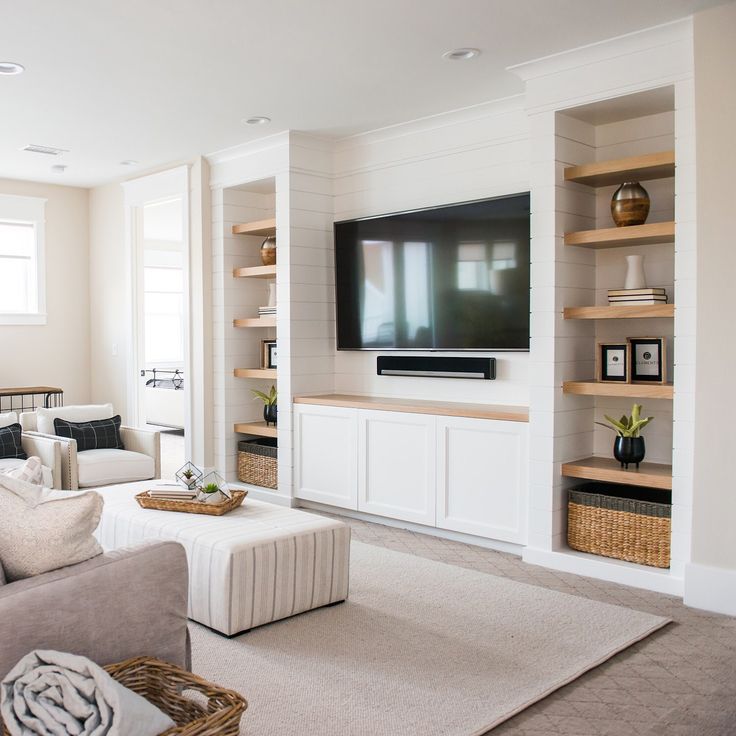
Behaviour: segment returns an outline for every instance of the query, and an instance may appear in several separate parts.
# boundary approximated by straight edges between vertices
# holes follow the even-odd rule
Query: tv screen
[[[530,276],[530,195],[523,194],[370,218],[335,223],[337,346],[339,350],[529,350]]]

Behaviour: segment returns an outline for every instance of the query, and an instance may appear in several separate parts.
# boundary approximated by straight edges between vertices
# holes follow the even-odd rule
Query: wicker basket
[[[268,438],[262,438],[255,440],[244,440],[238,442],[238,477],[241,482],[268,488],[276,489],[278,485],[277,466],[277,449],[276,440]]]
[[[247,701],[235,691],[224,689],[175,666],[152,658],[140,657],[109,665],[104,668],[114,679],[151,702],[171,718],[178,726],[164,732],[161,736],[239,736],[242,713],[247,709]],[[182,693],[194,690],[200,697],[201,704]],[[0,720],[0,735],[5,732]]]
[[[603,484],[590,484],[568,490],[568,545],[572,549],[664,569],[670,566],[671,509],[668,493],[631,487],[612,486]]]

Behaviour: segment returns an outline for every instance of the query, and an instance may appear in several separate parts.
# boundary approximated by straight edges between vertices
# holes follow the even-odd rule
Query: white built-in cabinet
[[[438,415],[305,404],[295,404],[295,494],[296,498],[385,517],[517,544],[526,543],[527,507],[528,424],[524,422],[456,417]]]

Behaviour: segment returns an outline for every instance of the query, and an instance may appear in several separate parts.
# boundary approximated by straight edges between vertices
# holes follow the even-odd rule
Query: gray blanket
[[[23,657],[0,684],[0,710],[7,732],[12,736],[156,736],[176,725],[171,719],[146,700],[117,682],[100,667],[85,657],[48,650],[37,650]]]

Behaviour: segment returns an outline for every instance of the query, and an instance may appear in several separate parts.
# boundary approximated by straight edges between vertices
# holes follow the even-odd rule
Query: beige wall
[[[127,354],[129,346],[130,317],[127,312],[126,278],[127,266],[125,251],[124,199],[122,185],[115,183],[91,189],[89,197],[90,277],[91,340],[91,397],[94,402],[110,402],[126,422],[127,406],[126,402]]]
[[[697,223],[698,247],[697,270],[697,346],[696,433],[692,557],[696,564],[736,570],[736,487],[733,458],[736,417],[736,395],[731,388],[736,360],[736,341],[734,328],[733,287],[736,270],[736,241],[733,236],[734,176],[736,169],[736,147],[734,143],[736,116],[736,86],[733,75],[736,68],[736,5],[730,4],[697,14],[694,20],[695,85],[697,146]]]
[[[65,393],[65,403],[87,403],[90,399],[90,330],[88,206],[88,190],[82,188],[0,179],[0,193],[5,194],[46,198],[45,251],[46,271],[47,325],[0,326],[0,386],[52,385],[61,387]]]

